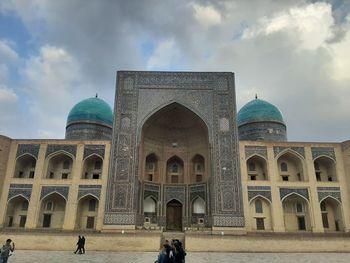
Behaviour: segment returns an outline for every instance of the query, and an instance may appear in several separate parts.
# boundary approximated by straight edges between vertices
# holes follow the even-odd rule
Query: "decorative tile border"
[[[96,154],[100,156],[104,159],[105,153],[105,145],[85,145],[84,148],[84,154],[83,159],[84,159],[89,156],[93,154]]]
[[[8,201],[13,198],[17,196],[22,196],[28,200],[28,202],[30,201],[32,189],[32,184],[10,184],[10,187],[7,200]]]
[[[282,152],[287,151],[285,150],[289,150],[298,154],[299,155],[303,156],[305,159],[305,151],[304,147],[285,147],[279,146],[275,146],[273,147],[274,151],[274,156],[276,159],[277,155],[278,155]]]
[[[280,188],[280,196],[281,202],[287,196],[293,193],[297,194],[298,195],[302,196],[309,201],[309,196],[308,189],[306,188]]]
[[[40,145],[38,144],[19,144],[17,148],[16,158],[22,155],[27,153],[33,155],[36,159],[38,158],[39,148],[40,150]]]
[[[320,202],[328,196],[332,197],[340,202],[342,201],[341,198],[341,192],[339,187],[317,187],[318,196],[319,202]]]
[[[78,195],[77,200],[79,200],[83,197],[87,195],[91,195],[95,197],[99,200],[100,200],[101,189],[101,185],[79,185]]]
[[[267,147],[265,146],[245,146],[245,155],[246,159],[248,159],[252,156],[257,154],[258,155],[262,156],[267,159]]]
[[[312,152],[312,156],[313,160],[320,156],[327,156],[331,158],[335,161],[336,159],[334,148],[330,147],[313,147],[311,148]]]
[[[272,202],[271,191],[271,187],[269,186],[248,186],[248,198],[249,202],[257,196],[262,196],[269,200],[271,202]]]
[[[75,157],[76,157],[77,145],[69,145],[53,144],[49,144],[47,147],[46,153],[46,157],[51,154],[55,152],[62,151],[63,151],[67,152],[71,154]]]
[[[68,200],[69,186],[43,186],[41,190],[41,194],[40,199],[41,200],[47,196],[55,192],[59,193],[60,194],[64,197],[66,201]]]

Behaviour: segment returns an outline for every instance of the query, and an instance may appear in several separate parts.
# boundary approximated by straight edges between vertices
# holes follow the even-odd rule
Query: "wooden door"
[[[94,221],[95,217],[91,217],[89,216],[87,217],[87,221],[86,228],[89,229],[93,229],[94,227]]]
[[[179,202],[175,200],[172,201],[167,204],[167,230],[174,231],[182,231],[182,204]]]

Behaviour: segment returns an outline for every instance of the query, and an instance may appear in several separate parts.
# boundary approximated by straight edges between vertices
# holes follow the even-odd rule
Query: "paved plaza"
[[[186,260],[187,263],[214,263],[218,262],[222,263],[235,262],[247,262],[251,263],[255,262],[264,263],[299,263],[304,262],[311,263],[350,262],[350,253],[201,253],[198,252],[194,253],[188,253]],[[139,252],[121,253],[113,252],[89,252],[84,255],[76,255],[72,252],[42,251],[22,251],[16,251],[10,259],[9,263],[49,262],[51,263],[74,262],[81,262],[88,263],[93,262],[110,263],[114,262],[119,263],[153,263],[158,253],[148,252],[141,253]]]

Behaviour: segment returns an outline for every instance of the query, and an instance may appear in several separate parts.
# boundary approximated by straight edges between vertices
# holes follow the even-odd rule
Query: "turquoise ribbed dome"
[[[93,98],[89,98],[82,101],[78,103],[73,107],[69,113],[67,120],[67,126],[73,123],[80,122],[98,123],[105,125],[112,126],[113,122],[113,113],[111,107],[103,100],[99,98],[95,97]]]
[[[256,122],[263,122],[267,121],[270,122],[276,122],[281,123],[285,125],[282,114],[278,108],[270,103],[266,101],[259,99],[254,99],[242,107],[238,113],[237,118],[238,127],[244,124]]]

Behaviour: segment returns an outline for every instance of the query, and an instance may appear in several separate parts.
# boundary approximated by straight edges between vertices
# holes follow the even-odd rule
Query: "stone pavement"
[[[226,263],[237,262],[241,263],[246,262],[252,263],[256,262],[263,263],[303,263],[301,262],[313,263],[350,262],[350,253],[206,253],[194,252],[196,253],[188,253],[186,260],[187,263]],[[44,251],[30,251],[18,250],[9,258],[9,263],[24,263],[41,262],[46,263],[81,262],[90,263],[94,262],[101,263],[129,263],[153,263],[158,253],[150,252],[146,252],[142,253],[138,252],[119,252],[88,252],[84,255],[76,255],[72,252]]]

